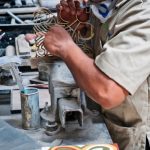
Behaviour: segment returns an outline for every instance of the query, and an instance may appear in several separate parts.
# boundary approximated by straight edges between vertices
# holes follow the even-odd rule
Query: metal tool
[[[8,10],[15,14],[26,14],[33,13],[39,9],[39,6],[34,6],[36,7],[29,7],[25,8],[21,7],[16,9],[17,8],[0,9],[0,15],[5,14],[7,13],[7,9]]]
[[[4,37],[6,33],[4,31],[0,36],[0,40]]]
[[[28,129],[26,130],[34,129],[38,129],[40,126],[40,120],[39,103],[39,92],[37,88],[25,88],[24,91],[21,91],[21,103],[22,121],[22,125],[23,129]]]
[[[22,24],[25,24],[22,20],[11,12],[12,11],[7,10],[7,13],[17,21]]]
[[[48,70],[47,68],[47,72],[49,72],[49,90],[51,97],[51,105],[48,110],[46,105],[44,110],[41,112],[41,116],[46,122],[45,126],[46,130],[47,135],[53,135],[59,132],[61,128],[65,128],[69,125],[74,127],[75,124],[80,126],[81,127],[83,126],[84,118],[84,108],[86,107],[86,103],[85,99],[84,94],[77,86],[71,73],[65,63],[61,61],[54,61],[53,63],[47,64]]]
[[[21,63],[21,59],[20,58],[16,56],[13,57],[11,56],[12,57],[6,56],[2,57],[0,59],[0,67],[1,67],[6,70],[10,70],[14,79],[15,79],[19,87],[20,91],[24,91],[24,87],[22,83],[22,79],[20,75],[20,74],[17,64],[20,64]]]
[[[18,67],[15,63],[11,63],[6,65],[11,69],[9,70],[13,73],[12,74],[16,81],[19,87],[20,91],[24,91],[24,87],[22,83],[22,79],[20,75],[20,73]]]

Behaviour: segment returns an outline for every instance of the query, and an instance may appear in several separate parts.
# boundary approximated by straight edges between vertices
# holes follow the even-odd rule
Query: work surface
[[[6,121],[11,127],[17,128],[17,130],[25,135],[26,135],[42,147],[47,147],[58,145],[81,145],[94,143],[95,144],[103,144],[103,143],[107,144],[111,144],[113,142],[112,141],[109,134],[107,129],[104,123],[100,121],[100,122],[95,121],[95,123],[91,124],[92,123],[85,122],[83,129],[76,129],[72,130],[68,129],[67,130],[63,130],[58,134],[55,136],[49,136],[45,134],[45,130],[42,128],[41,128],[37,130],[23,130],[21,126],[21,114],[19,114],[11,115],[13,114],[6,116],[0,116],[0,120]],[[16,146],[16,142],[17,140],[15,136],[13,139],[11,133],[11,132],[7,134],[9,140],[10,136],[12,139],[10,144],[6,139],[6,135],[5,135],[5,139],[3,139],[2,138],[2,132],[4,135],[5,133],[4,130],[0,130],[1,139],[0,142],[0,149],[3,148],[3,150],[10,150],[6,148],[11,144],[11,149],[12,149]],[[6,143],[6,147],[1,147],[2,144],[3,146],[5,142]],[[13,141],[14,139],[14,143],[13,145]],[[17,137],[18,139],[19,137],[19,136]],[[3,143],[3,144],[1,143],[2,141]],[[19,144],[18,142],[17,146]],[[1,123],[0,125],[1,127]]]
[[[10,112],[11,108],[11,104],[2,104],[4,105],[0,105],[0,134],[0,149],[5,150],[10,150],[10,146],[12,150],[24,150],[23,148],[19,149],[20,148],[16,149],[16,146],[21,146],[23,142],[24,138],[22,140],[22,136],[25,136],[26,142],[22,147],[26,148],[27,150],[26,146],[28,141],[35,141],[35,143],[33,142],[30,144],[37,144],[41,147],[48,147],[58,145],[76,145],[95,144],[112,144],[112,141],[106,126],[101,117],[97,117],[100,115],[98,114],[94,114],[94,120],[86,119],[85,119],[83,124],[83,128],[78,127],[73,129],[68,128],[66,129],[61,130],[57,135],[53,136],[49,136],[45,134],[45,129],[41,128],[37,130],[26,130],[22,129],[22,121],[21,114],[11,114]],[[17,129],[16,134],[15,134],[14,130]],[[30,148],[28,148],[28,150],[33,150]],[[7,130],[7,126],[9,129],[11,130]],[[6,126],[5,124],[6,121]],[[7,132],[10,131],[9,133]],[[9,139],[10,141],[7,140]]]

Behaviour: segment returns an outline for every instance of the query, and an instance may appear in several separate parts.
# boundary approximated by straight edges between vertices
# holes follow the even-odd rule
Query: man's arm
[[[62,58],[68,66],[72,73],[79,87],[83,89],[89,97],[106,109],[110,109],[119,105],[125,100],[125,98],[128,94],[128,92],[114,81],[107,76],[96,67],[94,63],[94,60],[90,58],[85,54],[82,51],[73,41],[69,34],[65,31],[65,29],[59,26],[55,26],[50,29],[50,31],[46,34],[45,38],[44,45],[48,51],[52,54]]]
[[[68,49],[72,49],[67,51],[67,54],[65,58],[62,57],[62,58],[66,63],[71,71],[79,87],[83,89],[89,97],[99,104],[103,107],[107,109],[109,109],[117,106],[121,104],[125,99],[125,98],[128,94],[128,92],[122,87],[112,80],[107,76],[99,69],[98,69],[94,63],[94,60],[90,58],[85,54],[81,51],[79,47],[75,45],[71,45],[73,46],[68,47]]]

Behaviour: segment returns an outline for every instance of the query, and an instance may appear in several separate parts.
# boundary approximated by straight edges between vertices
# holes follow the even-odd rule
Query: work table
[[[101,119],[94,122],[93,125],[90,124],[86,122],[84,125],[84,129],[83,130],[79,129],[74,130],[71,131],[70,129],[64,130],[56,135],[57,136],[49,136],[45,134],[45,132],[44,128],[41,128],[37,130],[26,130],[22,129],[21,122],[21,114],[9,114],[11,115],[6,115],[0,116],[0,119],[5,121],[10,125],[31,138],[32,139],[34,140],[43,147],[48,147],[58,145],[76,145],[93,144],[112,144],[112,141],[105,124]],[[0,105],[0,109],[2,107],[7,107],[8,110],[8,105]],[[8,136],[11,136],[11,134],[9,135],[8,133]]]
[[[56,135],[50,136],[47,135],[44,128],[40,128],[37,130],[26,130],[22,129],[22,120],[21,113],[13,114],[11,112],[12,110],[20,110],[20,99],[19,94],[17,95],[16,93],[18,89],[15,87],[2,87],[0,89],[10,89],[13,94],[10,96],[15,98],[11,98],[10,104],[0,104],[0,120],[4,121],[9,124],[7,125],[12,129],[10,130],[17,129],[19,132],[24,134],[20,136],[22,137],[24,136],[28,137],[32,140],[37,144],[38,144],[42,147],[47,147],[59,145],[75,145],[96,144],[112,144],[112,141],[106,126],[102,118],[99,113],[92,112],[90,115],[91,119],[87,114],[84,119],[83,123],[83,127],[79,127],[79,124],[77,127],[71,128],[69,126],[64,129],[62,127],[62,130],[58,133]],[[48,92],[48,89],[41,89],[48,93],[47,95],[41,91],[42,94],[39,93],[39,96],[42,95],[46,97],[40,97],[39,99],[39,103],[44,102],[51,102],[50,101],[50,96]],[[12,148],[16,143],[12,141],[19,138],[19,136],[12,138],[11,144]],[[11,135],[11,133],[7,133],[7,128],[6,130],[5,130],[8,137],[15,136],[17,135]],[[40,108],[44,108],[44,103],[42,104]],[[2,141],[10,144],[7,140]],[[14,107],[16,103],[17,103],[17,107]],[[3,147],[3,150],[11,150],[9,149],[4,149]],[[2,135],[1,132],[1,128],[0,131],[0,135]],[[5,127],[6,129],[7,124],[6,125]],[[2,136],[0,137],[0,138],[4,137]],[[96,107],[92,108],[95,109]],[[8,146],[7,143],[6,146]],[[13,109],[12,108],[13,105]]]

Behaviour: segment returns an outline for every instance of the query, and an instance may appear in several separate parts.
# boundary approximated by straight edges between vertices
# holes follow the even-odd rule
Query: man
[[[71,71],[79,87],[83,89],[90,98],[101,106],[103,115],[107,126],[114,142],[118,143],[121,150],[145,150],[146,132],[148,131],[150,106],[150,92],[148,89],[150,82],[150,1],[148,0],[125,0],[105,0],[93,1],[96,2],[100,2],[91,7],[93,13],[92,17],[92,22],[95,28],[95,34],[92,45],[94,58],[89,58],[73,41],[69,34],[60,26],[53,26],[48,32],[45,37],[44,45],[50,53],[63,59]],[[65,15],[69,14],[68,20],[73,16],[75,11],[82,15],[83,12],[73,0],[68,0],[67,2],[61,1],[59,8]],[[108,6],[107,16],[102,14],[101,4]]]

